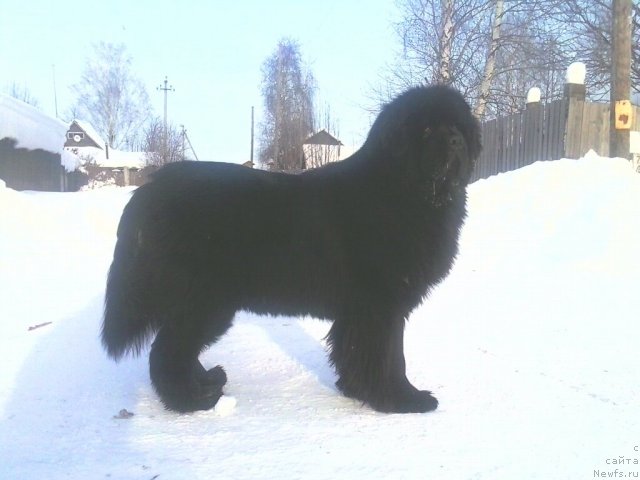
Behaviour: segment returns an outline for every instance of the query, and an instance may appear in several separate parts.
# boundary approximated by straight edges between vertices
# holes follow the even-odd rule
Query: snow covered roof
[[[82,120],[75,119],[72,123],[75,122],[94,142],[100,146],[103,147],[106,143],[98,132],[94,128],[90,123]]]
[[[68,126],[65,122],[51,117],[38,109],[30,105],[5,94],[0,94],[0,139],[7,138],[14,138],[17,142],[16,147],[32,150],[40,149],[61,155],[61,162],[67,171],[74,171],[79,165],[79,159],[70,152],[64,150],[65,137]]]
[[[334,137],[325,130],[323,129],[307,138],[304,143],[305,144],[330,145],[343,145],[338,139]]]

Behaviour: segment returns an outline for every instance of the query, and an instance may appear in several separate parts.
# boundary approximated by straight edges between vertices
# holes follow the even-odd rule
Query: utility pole
[[[250,160],[251,164],[253,164],[254,152],[254,108],[252,105],[251,110],[251,141],[250,156]]]
[[[158,86],[156,90],[164,92],[164,124],[163,147],[163,157],[166,162],[167,159],[167,136],[168,132],[167,115],[167,95],[169,91],[175,92],[174,86],[168,86],[168,79],[166,75],[164,81],[164,86],[162,85]]]
[[[185,161],[185,144],[186,130],[184,125],[180,125],[181,129],[181,137],[182,141],[181,152],[181,157],[182,161]]]
[[[631,58],[631,20],[632,0],[613,0],[612,53],[611,89],[610,98],[611,107],[610,140],[610,157],[619,157],[628,158],[630,149],[630,134],[632,109],[630,103],[631,80],[630,76]]]
[[[196,153],[188,136],[186,129],[184,131],[184,135],[188,144],[190,149],[194,156],[196,161],[199,161],[199,159]]]
[[[58,116],[58,109],[57,94],[56,79],[55,64],[52,65],[53,86],[54,99],[55,113],[55,117],[57,120]]]

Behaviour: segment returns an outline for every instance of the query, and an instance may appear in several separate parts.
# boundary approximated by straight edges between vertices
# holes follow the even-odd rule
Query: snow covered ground
[[[543,162],[471,185],[469,215],[461,240],[461,253],[453,272],[412,315],[405,337],[409,376],[417,386],[433,390],[441,402],[435,413],[415,415],[382,415],[337,394],[334,375],[326,360],[323,339],[329,325],[310,318],[263,318],[240,313],[229,335],[202,356],[205,365],[224,364],[230,379],[225,391],[238,401],[231,411],[180,415],[164,411],[149,384],[146,356],[114,364],[104,355],[98,339],[105,275],[110,261],[117,222],[130,190],[112,188],[78,193],[18,193],[0,186],[0,478],[6,479],[441,479],[559,479],[640,478],[640,321],[640,175],[634,174],[627,161],[593,156],[577,161]],[[114,418],[122,408],[136,414],[130,418]]]

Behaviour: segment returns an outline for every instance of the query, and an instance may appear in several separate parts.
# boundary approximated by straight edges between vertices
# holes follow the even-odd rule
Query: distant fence
[[[583,84],[568,83],[565,87],[564,98],[544,104],[538,100],[528,102],[524,111],[485,122],[481,126],[483,146],[483,150],[478,160],[472,181],[520,168],[540,160],[554,160],[562,158],[579,158],[592,149],[602,156],[609,156],[610,105],[603,103],[594,103],[585,101],[585,88]],[[640,108],[634,105],[633,110],[632,130],[640,130]]]
[[[138,187],[147,182],[150,174],[156,171],[159,168],[155,166],[147,166],[143,168],[132,168],[122,167],[118,168],[108,167],[104,167],[88,164],[83,169],[87,171],[83,185],[88,183],[95,182],[99,184],[109,184],[121,187],[135,186]]]

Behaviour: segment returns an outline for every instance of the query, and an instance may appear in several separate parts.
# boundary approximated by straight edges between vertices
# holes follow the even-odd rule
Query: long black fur
[[[207,371],[198,360],[199,354],[227,331],[237,310],[246,310],[262,314],[308,315],[333,321],[328,337],[330,360],[339,375],[338,388],[346,395],[364,401],[377,410],[387,412],[422,412],[436,409],[438,402],[429,392],[416,389],[406,378],[403,339],[405,320],[433,286],[447,276],[456,255],[459,231],[465,217],[466,187],[480,148],[479,127],[462,95],[445,86],[412,88],[385,106],[374,123],[363,147],[348,159],[297,175],[266,172],[226,163],[184,162],[168,165],[156,173],[150,182],[137,189],[123,212],[107,285],[102,340],[110,356],[117,360],[128,351],[138,353],[148,339],[157,332],[150,354],[150,373],[153,386],[167,408],[183,412],[214,407],[220,396],[227,377],[220,366]]]

